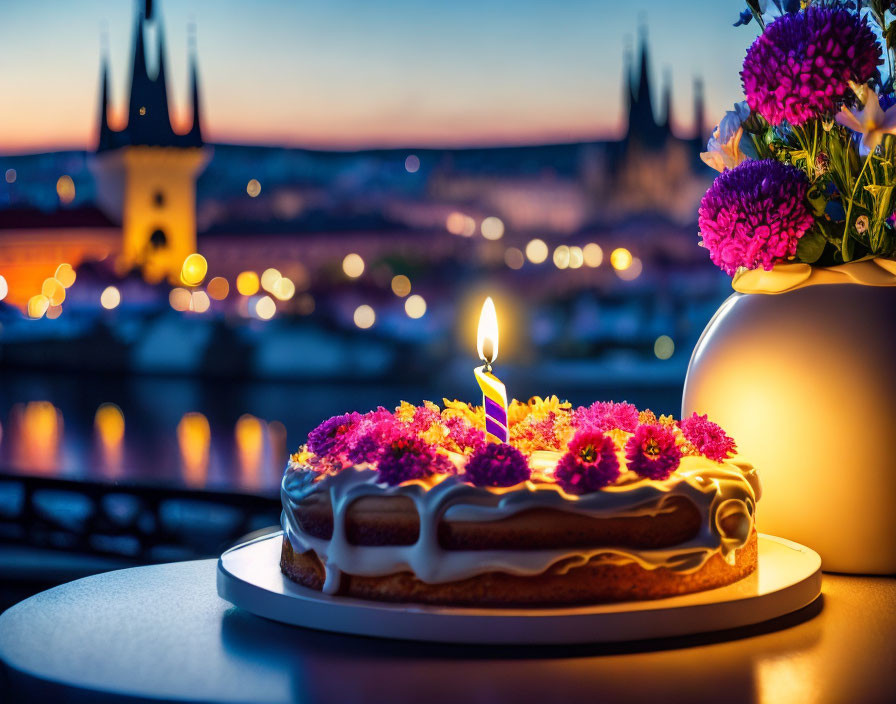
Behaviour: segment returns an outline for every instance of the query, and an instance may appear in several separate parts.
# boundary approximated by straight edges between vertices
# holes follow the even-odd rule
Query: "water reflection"
[[[109,476],[116,477],[121,475],[123,468],[123,458],[125,423],[123,413],[119,407],[112,403],[103,403],[98,408],[94,418],[95,438],[98,451],[98,460]]]
[[[196,412],[190,412],[183,416],[177,426],[177,435],[181,458],[181,465],[185,482],[189,486],[200,487],[205,484],[208,471],[211,434],[209,423],[203,414]]]
[[[249,414],[244,414],[237,421],[234,432],[238,461],[241,475],[245,483],[250,486],[258,486],[264,450],[264,436],[266,432],[266,425],[257,418]]]
[[[46,474],[52,473],[58,466],[59,445],[63,429],[62,413],[49,401],[31,401],[25,404],[17,404],[11,409],[9,422],[10,434],[19,440],[13,446],[13,461],[19,466],[26,466],[37,473]]]

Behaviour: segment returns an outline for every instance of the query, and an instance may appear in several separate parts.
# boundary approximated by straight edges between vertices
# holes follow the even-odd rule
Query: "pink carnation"
[[[791,258],[796,254],[798,241],[811,227],[814,220],[806,199],[809,185],[805,175],[797,168],[771,159],[763,160],[749,160],[720,174],[703,197],[699,210],[698,223],[702,240],[700,244],[709,250],[711,261],[731,276],[741,267],[772,269],[775,263]]]
[[[638,409],[632,404],[625,402],[618,403],[610,401],[611,402],[596,402],[588,407],[580,407],[575,410],[573,416],[573,425],[578,428],[591,428],[603,431],[619,428],[627,432],[633,432],[638,425]]]
[[[700,416],[695,412],[689,417],[681,420],[679,424],[685,438],[702,454],[708,458],[720,462],[726,459],[736,451],[736,444],[719,425],[709,420],[707,415]]]

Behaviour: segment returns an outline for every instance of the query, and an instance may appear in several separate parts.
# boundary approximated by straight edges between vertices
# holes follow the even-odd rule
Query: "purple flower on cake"
[[[775,126],[786,120],[792,125],[800,125],[811,119],[835,112],[841,103],[849,97],[849,82],[865,83],[876,74],[878,65],[882,64],[881,48],[866,20],[844,9],[812,7],[803,12],[786,15],[772,22],[750,47],[745,58],[741,77],[748,105]]]
[[[638,409],[632,404],[625,402],[618,403],[612,402],[596,402],[587,407],[578,407],[573,413],[573,424],[576,428],[587,429],[593,429],[604,431],[618,428],[627,432],[633,432],[638,424]]]
[[[390,485],[394,486],[413,479],[422,479],[434,473],[449,471],[450,462],[443,456],[439,455],[428,445],[423,441],[415,436],[406,433],[398,435],[382,445],[378,454],[376,463],[379,474],[381,480]]]
[[[596,491],[615,482],[620,475],[619,462],[614,441],[593,426],[579,430],[570,442],[567,451],[558,462],[554,476],[556,481],[568,494],[583,494]]]
[[[675,433],[670,428],[657,424],[639,426],[632,437],[627,441],[625,449],[628,462],[628,468],[643,477],[655,480],[663,480],[668,478],[679,466],[682,453],[677,444]]]
[[[700,416],[695,411],[690,417],[682,419],[679,424],[683,435],[700,453],[710,459],[720,462],[726,459],[736,451],[736,444],[719,425],[709,420],[707,415]]]
[[[529,479],[531,472],[526,459],[520,451],[510,445],[502,443],[488,443],[472,455],[467,463],[463,478],[477,486],[506,487],[513,486]]]
[[[798,241],[813,224],[813,216],[806,200],[809,185],[804,173],[795,167],[771,159],[761,160],[749,160],[719,175],[702,199],[698,216],[698,224],[702,238],[701,245],[708,249],[713,262],[731,276],[741,267],[752,269],[762,266],[766,270],[771,270],[774,264],[795,255]]]
[[[319,457],[337,457],[341,459],[347,456],[353,436],[352,431],[361,418],[360,414],[355,412],[334,416],[326,420],[309,433],[307,444],[309,450]]]

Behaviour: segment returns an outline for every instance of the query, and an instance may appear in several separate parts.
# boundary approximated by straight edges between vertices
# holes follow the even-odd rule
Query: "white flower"
[[[742,150],[740,144],[743,134],[743,128],[742,123],[750,116],[750,110],[745,100],[734,105],[734,109],[727,112],[713,132],[707,144],[707,151],[700,154],[701,159],[708,165],[720,172],[735,167],[750,157]]]
[[[855,132],[862,134],[861,143],[865,154],[874,150],[880,143],[884,134],[896,134],[896,105],[889,108],[885,112],[881,109],[878,95],[873,89],[867,88],[863,93],[865,98],[864,106],[860,109],[842,107],[840,111],[835,117],[837,123]]]

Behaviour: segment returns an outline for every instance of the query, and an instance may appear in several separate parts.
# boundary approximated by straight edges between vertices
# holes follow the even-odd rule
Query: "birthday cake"
[[[541,606],[652,599],[714,588],[740,580],[757,569],[757,541],[753,517],[761,489],[753,467],[736,459],[734,441],[716,424],[697,414],[679,421],[624,403],[600,402],[576,408],[555,398],[506,403],[506,442],[497,441],[487,429],[486,408],[446,399],[443,406],[401,404],[394,412],[384,408],[330,418],[310,433],[307,444],[291,457],[282,481],[282,572],[295,582],[328,594],[383,601],[468,606]]]

